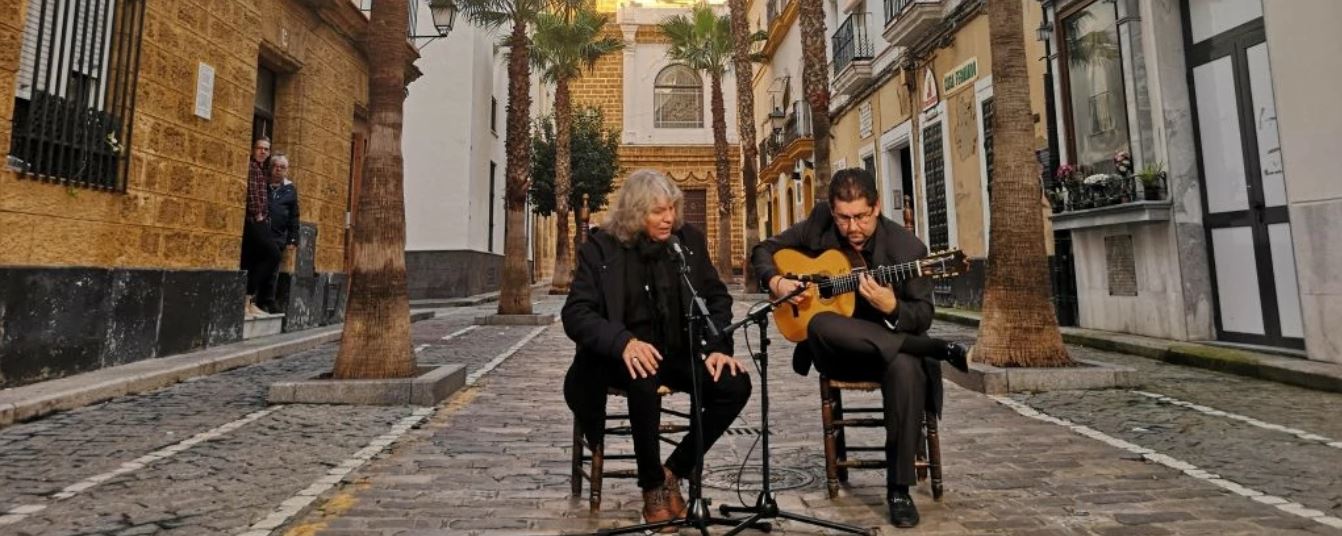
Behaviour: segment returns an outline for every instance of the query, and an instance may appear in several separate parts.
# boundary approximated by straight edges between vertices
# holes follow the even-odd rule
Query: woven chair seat
[[[876,391],[881,389],[881,385],[879,382],[865,381],[844,381],[831,379],[829,380],[831,387],[838,389],[870,391]]]
[[[678,391],[666,386],[659,386],[657,390],[657,395],[664,397],[674,394]],[[624,397],[628,395],[624,390],[613,387],[608,387],[608,395]]]

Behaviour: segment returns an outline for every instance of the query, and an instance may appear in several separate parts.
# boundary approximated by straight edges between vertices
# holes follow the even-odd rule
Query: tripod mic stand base
[[[867,535],[875,535],[876,531],[851,525],[814,518],[780,510],[776,500],[772,493],[761,492],[758,496],[755,506],[745,507],[736,507],[728,505],[721,505],[720,510],[723,515],[727,515],[739,513],[754,514],[750,517],[742,520],[740,524],[726,534],[731,535],[736,534],[761,522],[768,519],[784,519],[854,534]]]
[[[676,518],[660,522],[643,524],[596,531],[597,535],[606,535],[657,532],[661,529],[672,527],[681,527],[699,530],[702,535],[708,536],[708,526],[733,526],[741,529],[752,528],[765,532],[771,532],[772,524],[758,520],[750,521],[737,519],[712,517],[708,499],[701,498],[691,501],[688,506],[686,516],[682,518]]]

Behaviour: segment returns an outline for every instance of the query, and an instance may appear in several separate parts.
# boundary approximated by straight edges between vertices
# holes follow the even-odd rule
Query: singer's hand
[[[742,362],[734,358],[718,352],[714,352],[707,357],[705,364],[709,371],[714,382],[717,382],[720,377],[721,372],[725,369],[730,371],[732,376],[736,376],[738,372],[744,374],[746,369]]]
[[[770,288],[775,298],[790,294],[799,287],[803,287],[809,284],[786,278],[779,276],[775,276],[771,281]],[[805,302],[809,298],[810,294],[809,290],[788,299],[790,304],[799,305]]]
[[[622,356],[632,379],[637,379],[652,376],[656,372],[662,357],[655,347],[636,338],[630,340],[623,351]]]

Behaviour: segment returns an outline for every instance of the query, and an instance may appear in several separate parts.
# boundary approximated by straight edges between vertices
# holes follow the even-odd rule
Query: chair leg
[[[831,389],[828,380],[822,379],[820,383],[822,406],[822,427],[823,431],[826,469],[826,481],[828,494],[831,499],[838,497],[837,440],[833,420],[834,402],[832,398],[833,389]]]
[[[845,483],[848,482],[848,468],[841,464],[848,460],[848,453],[846,447],[846,426],[840,425],[835,425],[837,454],[837,475],[839,482]],[[842,389],[831,389],[834,409],[834,419],[843,421],[844,417],[842,394]]]
[[[592,445],[591,452],[592,450],[590,470],[590,490],[589,509],[591,513],[599,513],[601,505],[604,464],[604,442]]]
[[[923,424],[919,429],[919,436],[916,445],[915,459],[916,463],[916,478],[918,482],[922,482],[928,479],[929,474],[928,467],[929,460],[928,437],[926,431],[926,418],[924,417]]]
[[[576,420],[574,423],[570,482],[571,488],[571,495],[575,497],[581,495],[582,485],[582,458],[584,450],[583,440],[580,428]]]
[[[938,428],[935,416],[925,416],[925,425],[927,432],[928,458],[931,477],[931,482],[932,492],[934,500],[939,501],[943,495],[942,466]]]

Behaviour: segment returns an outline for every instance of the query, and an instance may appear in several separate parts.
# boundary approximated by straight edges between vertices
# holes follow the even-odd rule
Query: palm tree
[[[541,71],[544,80],[555,84],[554,112],[556,128],[555,186],[557,234],[555,263],[551,294],[567,294],[572,277],[573,256],[569,240],[569,195],[572,183],[570,153],[573,118],[569,87],[570,81],[580,76],[584,68],[590,70],[600,58],[623,48],[623,42],[613,37],[600,38],[608,18],[583,7],[538,14],[533,35],[532,65]]]
[[[744,251],[749,255],[759,240],[758,208],[756,202],[758,180],[757,169],[757,148],[755,144],[754,97],[752,86],[753,68],[748,44],[755,42],[747,22],[747,0],[728,0],[733,41],[742,45],[733,47],[733,67],[735,72],[739,142],[742,156],[742,181],[744,202],[746,214],[745,221],[746,233]],[[747,260],[743,262],[746,292],[754,292],[759,289],[750,264]]]
[[[990,38],[995,114],[993,127],[995,148],[988,269],[979,337],[974,351],[975,359],[997,366],[1022,367],[1065,366],[1072,363],[1063,344],[1053,307],[1050,303],[1043,217],[1040,208],[1042,190],[1033,153],[1033,132],[1025,54],[1021,2],[1014,0],[989,1]]]
[[[830,158],[829,82],[826,55],[826,31],[821,0],[799,0],[798,19],[801,35],[803,55],[803,81],[802,90],[810,109],[814,150],[814,172],[813,191],[816,199],[823,199],[827,194],[831,175]]]
[[[669,17],[658,26],[671,42],[666,55],[672,60],[708,74],[711,82],[711,108],[716,167],[715,171],[719,212],[716,259],[719,273],[725,278],[732,278],[731,246],[733,206],[726,136],[725,107],[722,92],[722,77],[726,71],[733,47],[730,16],[718,16],[708,4],[701,2],[694,6],[688,16],[683,14]]]
[[[530,171],[530,42],[527,29],[550,4],[545,0],[458,0],[460,9],[474,24],[487,29],[496,29],[511,23],[510,31],[502,43],[507,46],[508,96],[505,144],[506,161],[505,172],[505,249],[504,269],[497,313],[502,314],[528,314],[532,312],[527,264],[527,217],[525,209]]]
[[[410,335],[409,301],[406,287],[404,198],[401,141],[407,64],[411,61],[407,44],[408,6],[406,2],[377,1],[373,3],[367,45],[372,68],[369,87],[370,136],[355,214],[356,225],[352,232],[352,258],[349,291],[341,344],[332,376],[338,379],[402,378],[412,376],[416,370]]]

